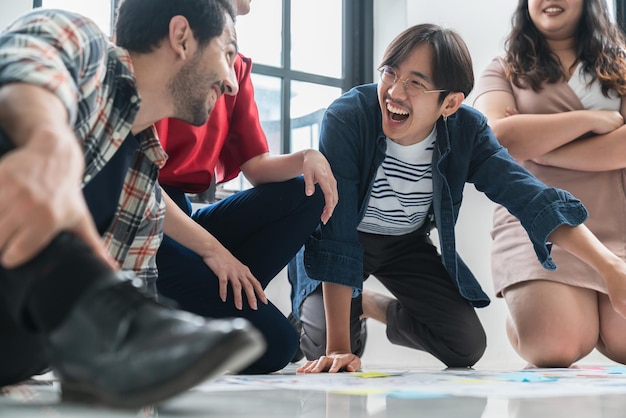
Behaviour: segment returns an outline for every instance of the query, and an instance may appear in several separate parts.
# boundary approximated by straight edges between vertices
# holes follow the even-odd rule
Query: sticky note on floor
[[[517,382],[546,382],[559,380],[557,378],[545,376],[539,373],[527,372],[520,372],[516,373],[504,373],[499,377],[505,380]]]
[[[398,376],[402,374],[403,373],[387,373],[372,371],[368,371],[370,372],[359,372],[352,374],[356,377],[365,378],[378,378],[385,377]]]

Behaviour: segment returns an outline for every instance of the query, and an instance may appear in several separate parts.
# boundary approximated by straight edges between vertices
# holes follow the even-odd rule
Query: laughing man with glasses
[[[380,71],[380,82],[354,88],[335,101],[326,111],[320,131],[320,150],[329,161],[337,181],[339,200],[331,220],[317,229],[289,266],[289,278],[293,287],[293,313],[301,324],[301,347],[308,360],[298,372],[355,371],[360,369],[366,334],[365,318],[371,318],[387,325],[386,333],[390,342],[430,353],[448,367],[471,367],[482,357],[486,346],[486,334],[474,309],[489,305],[490,299],[456,251],[455,228],[466,182],[472,183],[492,200],[504,206],[520,220],[534,246],[538,261],[547,269],[557,268],[550,255],[551,243],[558,245],[583,259],[597,270],[626,280],[625,263],[610,253],[583,225],[588,213],[579,200],[564,190],[547,187],[514,161],[506,149],[499,145],[482,114],[462,103],[475,84],[471,58],[463,40],[453,31],[425,23],[409,28],[395,38],[385,51]],[[363,290],[363,280],[374,275],[394,297]],[[432,228],[437,228],[440,246],[436,249],[429,237]]]

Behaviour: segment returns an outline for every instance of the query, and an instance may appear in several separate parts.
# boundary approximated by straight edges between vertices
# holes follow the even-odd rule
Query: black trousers
[[[304,195],[304,178],[300,177],[283,182],[263,184],[235,194],[214,204],[201,208],[192,214],[190,204],[184,193],[172,187],[163,186],[169,196],[194,220],[214,236],[239,260],[248,267],[265,288],[284,267],[319,223],[324,204],[323,194],[318,186],[313,196]],[[159,272],[157,287],[159,294],[176,301],[180,308],[202,316],[214,318],[243,317],[250,321],[265,337],[267,348],[264,355],[240,373],[249,374],[264,374],[274,372],[286,366],[293,357],[298,347],[298,336],[290,322],[271,301],[266,305],[259,301],[257,310],[251,310],[244,296],[242,310],[236,310],[230,285],[226,302],[222,302],[219,296],[219,282],[216,275],[197,254],[166,236],[157,253],[157,264]]]
[[[8,269],[0,266],[0,387],[19,382],[48,367],[50,360],[45,348],[45,332],[59,324],[78,299],[94,282],[110,272],[109,268],[93,254],[91,250],[76,236],[68,232],[62,232],[48,246],[33,259],[24,265],[14,269]],[[14,147],[4,132],[0,129],[0,159]]]
[[[486,336],[475,310],[459,293],[442,263],[440,255],[427,234],[420,230],[403,236],[389,236],[359,233],[359,239],[364,249],[364,280],[371,275],[377,278],[391,293],[397,299],[388,305],[386,334],[391,343],[428,352],[449,367],[466,367],[474,365],[482,356],[486,347]],[[312,359],[325,355],[326,347],[325,318],[321,286],[303,302],[300,315],[303,328],[301,342],[301,347],[307,358]],[[351,339],[353,352],[365,342],[360,341],[361,331],[358,319],[362,312],[359,297],[352,301],[351,318]]]

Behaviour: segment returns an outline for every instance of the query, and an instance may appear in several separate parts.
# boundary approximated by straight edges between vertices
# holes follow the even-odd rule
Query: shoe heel
[[[62,402],[76,403],[91,404],[98,404],[103,402],[96,395],[87,391],[83,388],[81,388],[81,385],[63,382],[61,384],[61,398]]]

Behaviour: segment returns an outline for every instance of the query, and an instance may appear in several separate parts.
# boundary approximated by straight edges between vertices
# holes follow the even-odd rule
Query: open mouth
[[[409,112],[403,109],[399,108],[395,106],[390,103],[387,103],[387,109],[390,119],[399,122],[405,121],[409,116]]]

